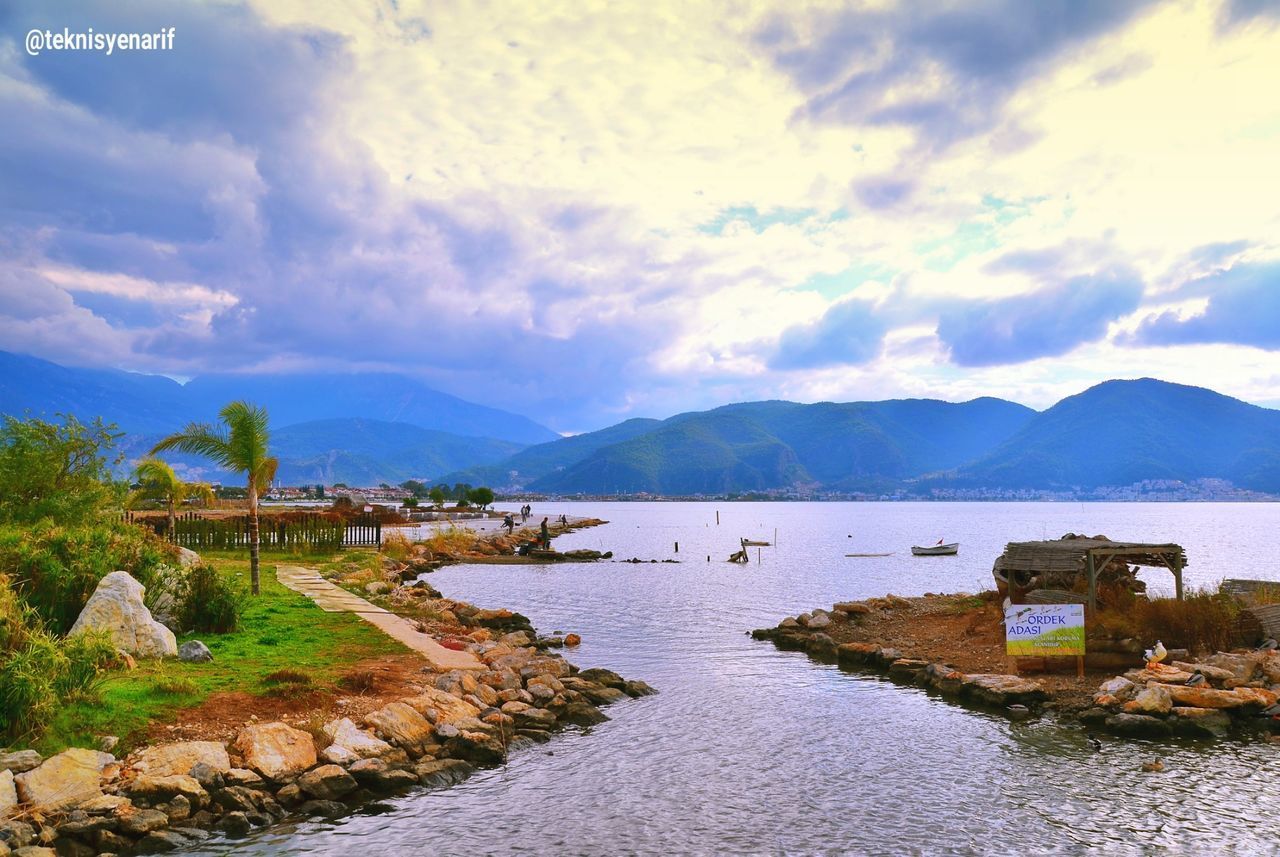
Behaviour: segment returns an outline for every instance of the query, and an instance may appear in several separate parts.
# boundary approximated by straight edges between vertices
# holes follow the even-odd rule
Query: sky
[[[369,2],[0,2],[0,348],[65,363],[190,377],[210,372],[399,371],[464,398],[524,413],[563,433],[750,399],[837,400],[995,395],[1040,408],[1107,378],[1153,376],[1280,406],[1280,1],[982,0],[961,3]],[[27,51],[29,30],[80,33],[174,31],[167,51]]]

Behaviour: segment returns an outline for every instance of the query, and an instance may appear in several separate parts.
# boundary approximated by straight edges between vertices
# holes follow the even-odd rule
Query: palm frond
[[[279,463],[278,459],[274,457],[263,459],[259,468],[253,475],[254,484],[259,493],[265,493],[270,487],[271,483],[274,479],[278,468]]]
[[[184,430],[170,435],[163,439],[152,448],[151,453],[155,454],[163,451],[172,450],[204,456],[231,469],[244,470],[237,463],[227,436],[224,432],[207,423],[191,423]]]

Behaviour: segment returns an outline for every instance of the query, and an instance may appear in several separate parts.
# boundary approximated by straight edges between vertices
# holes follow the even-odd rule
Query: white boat
[[[939,556],[956,555],[958,552],[959,543],[950,543],[948,544],[940,544],[926,547],[916,546],[912,546],[911,550],[913,555],[918,556]]]

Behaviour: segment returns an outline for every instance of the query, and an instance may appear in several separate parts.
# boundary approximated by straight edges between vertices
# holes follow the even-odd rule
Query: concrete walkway
[[[467,670],[484,670],[486,666],[471,653],[445,648],[429,635],[418,631],[414,622],[377,606],[327,581],[313,568],[279,565],[275,567],[277,579],[286,587],[310,598],[325,612],[351,612],[411,649],[423,655],[434,669],[445,671],[458,669]]]

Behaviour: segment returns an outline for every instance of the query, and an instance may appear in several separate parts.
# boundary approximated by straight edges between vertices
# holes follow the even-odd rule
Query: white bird
[[[1154,647],[1145,651],[1145,656],[1148,666],[1156,663],[1160,663],[1168,654],[1167,650],[1161,641],[1158,639]]]

